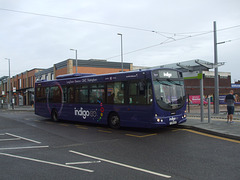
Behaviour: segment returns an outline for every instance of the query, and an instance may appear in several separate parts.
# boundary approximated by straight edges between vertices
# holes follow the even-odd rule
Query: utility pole
[[[120,33],[116,34],[121,36],[121,70],[123,73],[123,43],[122,34]]]
[[[10,59],[9,58],[5,58],[7,61],[8,59],[9,73],[9,77],[8,86],[9,92],[8,96],[9,100],[8,98],[9,102],[9,104],[8,108],[10,109],[12,105],[12,109],[13,109],[12,100],[11,85],[11,81],[10,70]]]
[[[217,38],[216,21],[213,22],[214,34],[214,63],[216,66],[214,70],[215,74],[215,89],[214,93],[215,91],[214,98],[215,96],[214,104],[215,102],[214,109],[215,114],[219,114],[219,86],[218,71],[218,62],[217,47]]]
[[[75,51],[75,55],[76,67],[76,73],[78,73],[78,66],[77,53],[77,49],[71,49],[69,50]]]

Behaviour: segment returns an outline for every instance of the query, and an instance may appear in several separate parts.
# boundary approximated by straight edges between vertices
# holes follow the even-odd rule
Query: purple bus
[[[181,72],[171,69],[160,68],[158,69],[151,69],[100,75],[90,74],[71,74],[58,76],[55,80],[49,81],[41,80],[36,82],[35,87],[35,114],[52,119],[53,121],[66,120],[100,124],[108,124],[111,128],[128,127],[153,128],[164,126],[179,124],[186,121],[186,100],[184,84],[184,80]]]

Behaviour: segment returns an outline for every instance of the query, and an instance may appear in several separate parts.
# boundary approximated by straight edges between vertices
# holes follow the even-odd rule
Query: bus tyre
[[[52,114],[51,115],[52,121],[57,122],[58,120],[58,114],[56,110],[54,110],[56,109],[52,110]]]
[[[108,123],[111,128],[115,129],[119,129],[120,127],[120,119],[117,113],[111,113],[108,119]]]

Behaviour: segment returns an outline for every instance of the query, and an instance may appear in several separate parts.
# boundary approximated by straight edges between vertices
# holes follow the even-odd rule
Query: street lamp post
[[[214,112],[217,114],[219,114],[219,86],[218,69],[218,56],[217,45],[226,43],[227,42],[231,42],[231,40],[221,42],[217,42],[217,34],[216,21],[214,21],[213,24],[214,32],[213,30],[214,34],[214,63],[216,66],[215,71],[214,69],[215,73],[215,98],[214,102],[215,100]]]
[[[7,61],[8,59],[9,69],[9,78],[8,87],[9,91],[8,100],[9,104],[8,107],[10,110],[10,108],[12,104],[12,100],[11,97],[12,99],[11,88],[11,82],[10,69],[10,59],[9,58],[5,58]],[[12,107],[13,109],[13,106]]]
[[[122,34],[120,33],[116,34],[121,36],[121,70],[123,73],[123,45]]]
[[[215,104],[214,109],[216,114],[219,114],[219,87],[218,72],[218,67],[216,67],[214,71],[215,73],[215,99],[214,101],[215,103],[214,106]],[[216,27],[216,23],[214,20],[213,24],[214,32],[214,64],[216,65],[218,64],[217,49],[217,34]]]
[[[77,55],[77,49],[71,49],[69,50],[75,51],[76,55],[76,73],[78,73],[78,68]]]

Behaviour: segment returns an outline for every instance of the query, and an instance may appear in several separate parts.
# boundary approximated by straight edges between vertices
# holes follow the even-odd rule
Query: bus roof
[[[73,74],[66,74],[57,76],[56,79],[62,79],[73,78],[87,76],[95,75],[97,74],[87,73],[77,73]]]
[[[169,68],[154,68],[150,69],[141,69],[133,71],[119,72],[115,73],[101,74],[81,73],[69,74],[61,75],[57,76],[55,80],[48,81],[46,80],[40,80],[36,81],[36,83],[49,82],[65,80],[71,80],[85,78],[93,78],[97,77],[112,76],[120,75],[121,77],[126,76],[128,78],[133,75],[137,73],[141,73],[146,74],[144,73],[150,72],[156,70],[162,69],[163,70],[169,70],[180,71],[175,69]],[[129,77],[128,75],[129,73]]]

